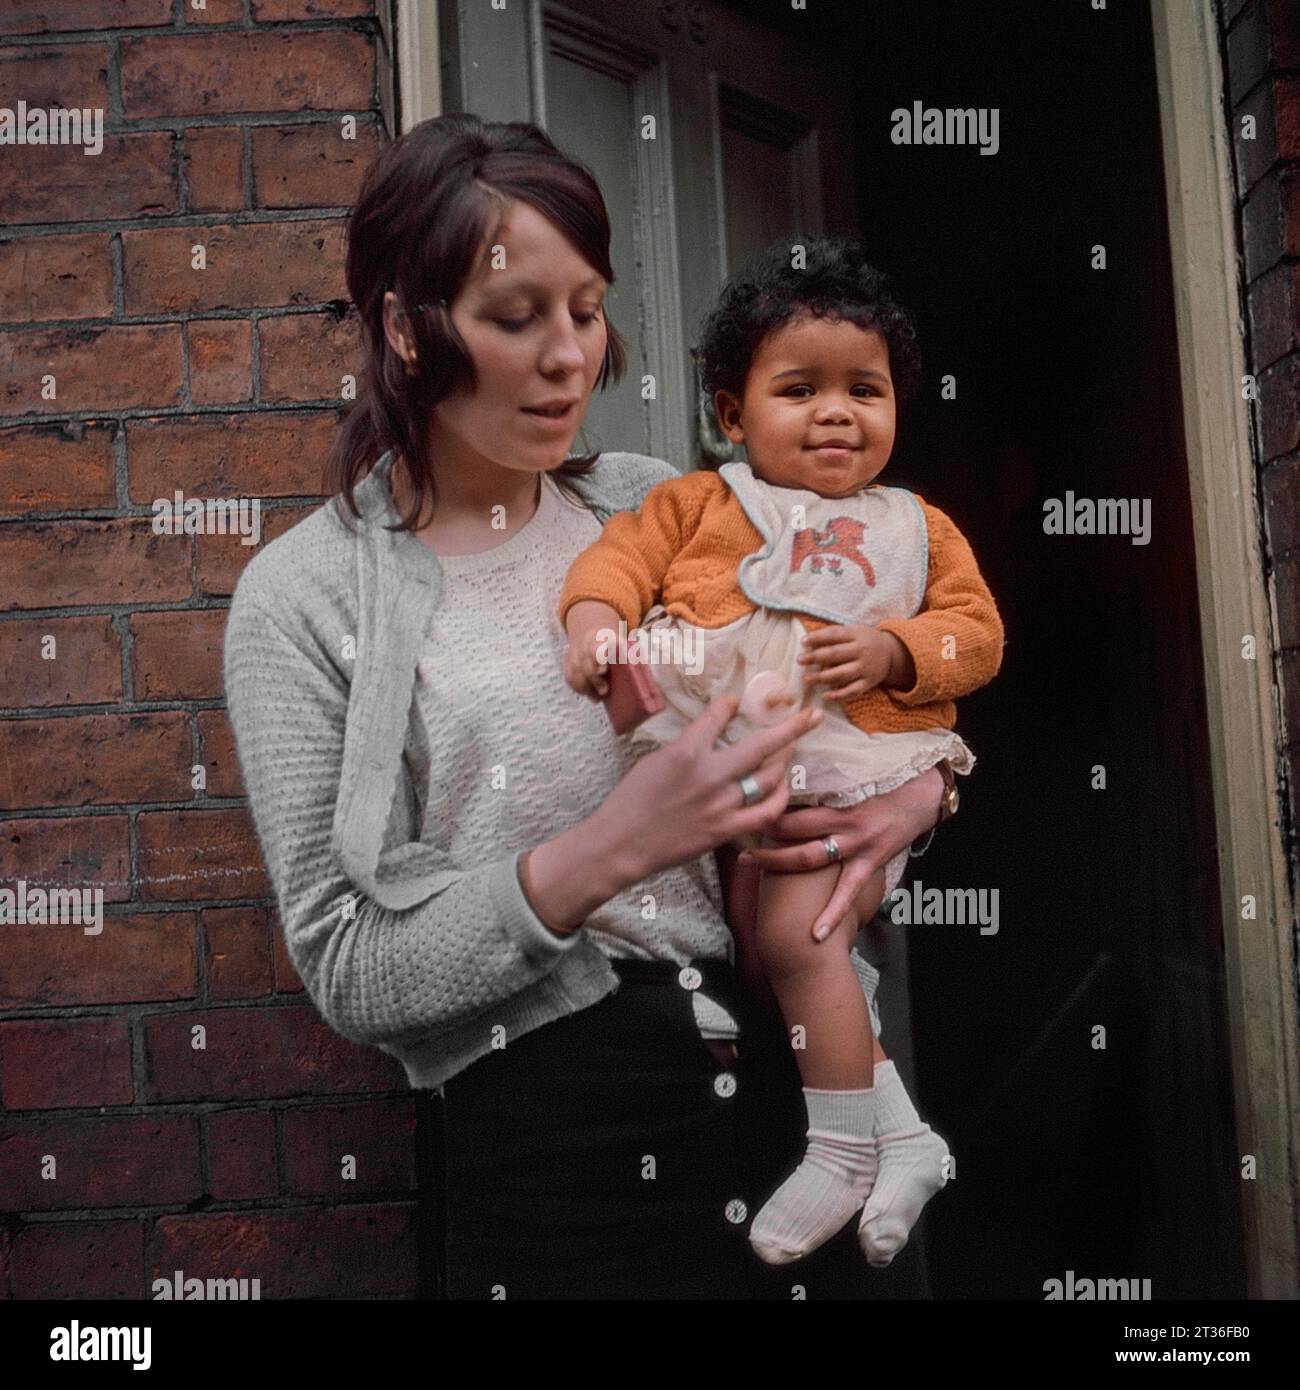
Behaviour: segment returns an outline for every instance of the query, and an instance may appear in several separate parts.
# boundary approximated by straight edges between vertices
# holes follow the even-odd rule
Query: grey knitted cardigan
[[[241,573],[229,610],[224,646],[224,678],[229,713],[250,809],[281,916],[288,951],[310,997],[327,1024],[345,1038],[377,1047],[401,1060],[411,1086],[435,1088],[496,1046],[601,999],[619,984],[609,960],[583,929],[561,938],[541,924],[520,889],[516,852],[471,869],[457,868],[440,850],[421,841],[415,792],[403,754],[418,661],[441,590],[441,570],[435,554],[409,531],[384,529],[398,519],[386,489],[391,456],[386,453],[354,492],[361,515],[349,530],[330,500],[257,553]],[[628,453],[605,453],[586,476],[566,479],[603,524],[614,512],[638,507],[649,488],[676,473],[665,461]],[[864,991],[874,1003],[876,971],[855,956]]]

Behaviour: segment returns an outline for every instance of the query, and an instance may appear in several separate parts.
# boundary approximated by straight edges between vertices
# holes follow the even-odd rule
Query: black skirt
[[[441,1219],[446,1297],[453,1299],[678,1299],[915,1298],[928,1296],[917,1234],[886,1271],[871,1269],[856,1243],[857,1218],[813,1255],[784,1267],[767,1267],[753,1252],[746,1238],[753,1216],[802,1156],[807,1126],[800,1077],[779,1019],[756,1014],[749,1006],[727,961],[696,960],[702,989],[730,1011],[740,1027],[737,1062],[721,1066],[698,1031],[688,986],[673,962],[615,960],[620,987],[597,1004],[538,1028],[483,1058],[444,1084],[441,1108]]]

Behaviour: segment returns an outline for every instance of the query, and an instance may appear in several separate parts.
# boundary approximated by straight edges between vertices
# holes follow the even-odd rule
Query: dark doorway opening
[[[936,1297],[1042,1298],[1048,1278],[1150,1278],[1154,1299],[1246,1296],[1204,688],[1151,24],[1146,4],[1114,0],[1106,7],[994,3],[821,4],[796,12],[783,0],[732,4],[807,50],[858,94],[855,164],[862,235],[919,313],[927,381],[884,480],[912,488],[953,516],[970,540],[1007,623],[1006,661],[994,685],[959,703],[959,728],[980,759],[960,813],[913,868],[923,885],[998,890],[998,932],[936,924],[909,928],[913,1037],[921,1112],[950,1143],[958,1175],[925,1216],[931,1284]],[[999,149],[892,144],[891,111],[924,106],[998,109]],[[1148,500],[1151,536],[1045,534],[1044,502],[1075,498]],[[957,397],[940,400],[940,378],[951,376]]]

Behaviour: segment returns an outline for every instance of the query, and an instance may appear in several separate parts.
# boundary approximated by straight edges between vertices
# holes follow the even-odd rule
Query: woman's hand
[[[741,864],[752,863],[764,871],[799,872],[826,867],[828,860],[822,839],[833,835],[842,855],[841,871],[833,895],[811,927],[814,938],[821,941],[847,913],[863,884],[900,852],[937,823],[945,784],[939,769],[933,767],[888,793],[868,799],[851,808],[805,807],[786,812],[767,833],[770,837],[801,842],[786,846],[745,851],[740,857]]]
[[[807,709],[729,745],[718,745],[721,734],[738,708],[734,696],[719,696],[677,738],[635,763],[588,821],[627,887],[640,882],[653,872],[686,863],[743,834],[766,831],[786,809],[789,793],[788,770],[796,741],[825,718],[819,709]],[[740,779],[751,774],[759,784],[759,801],[745,807]]]

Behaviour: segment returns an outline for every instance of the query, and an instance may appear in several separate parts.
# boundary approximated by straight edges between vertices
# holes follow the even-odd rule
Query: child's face
[[[721,390],[714,396],[721,427],[731,442],[744,444],[753,473],[774,486],[812,490],[826,497],[847,496],[867,485],[885,468],[895,440],[896,407],[887,346],[881,332],[803,314],[764,339],[754,357],[741,399]]]

